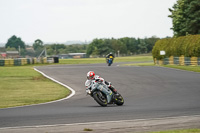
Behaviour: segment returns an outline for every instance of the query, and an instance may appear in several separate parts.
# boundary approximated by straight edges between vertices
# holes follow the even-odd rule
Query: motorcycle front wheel
[[[122,106],[124,104],[124,100],[122,96],[119,94],[120,95],[115,97],[115,102],[118,106]]]
[[[97,91],[93,93],[93,97],[96,102],[100,105],[104,107],[107,106],[107,99],[105,95],[101,92],[99,91]]]

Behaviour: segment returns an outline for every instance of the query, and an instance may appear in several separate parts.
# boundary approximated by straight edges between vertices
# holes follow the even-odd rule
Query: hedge
[[[191,57],[195,56],[196,57],[200,57],[200,35],[189,35],[187,36],[183,36],[176,38],[177,37],[171,38],[167,38],[159,40],[155,43],[155,45],[152,50],[153,58],[159,59],[159,60],[167,57],[174,56],[179,56],[184,55],[186,57]],[[164,55],[160,55],[160,51],[161,51],[164,50],[166,54]]]

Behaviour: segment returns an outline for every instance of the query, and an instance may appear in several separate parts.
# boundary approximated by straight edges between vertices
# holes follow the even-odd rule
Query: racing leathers
[[[91,83],[93,81],[99,81],[105,84],[106,86],[107,84],[107,86],[113,93],[117,94],[117,90],[111,85],[111,82],[108,82],[104,80],[104,79],[97,75],[95,75],[93,79],[89,80],[87,78],[86,82],[90,82]],[[88,95],[91,91],[91,88],[88,88],[86,85],[86,92]]]
[[[110,59],[114,60],[114,56],[111,52],[110,54],[106,55],[106,60],[107,64],[109,59]]]

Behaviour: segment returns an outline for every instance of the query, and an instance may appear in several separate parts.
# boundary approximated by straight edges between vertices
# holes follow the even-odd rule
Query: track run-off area
[[[185,71],[154,66],[120,66],[116,63],[109,67],[105,64],[75,65],[55,65],[36,67],[36,69],[57,81],[73,89],[76,92],[68,98],[54,102],[43,104],[3,109],[0,109],[0,132],[9,129],[23,127],[38,127],[50,125],[61,125],[65,124],[67,125],[79,123],[91,123],[96,124],[100,122],[105,122],[116,123],[117,121],[124,122],[128,122],[136,120],[143,120],[173,118],[180,118],[192,116],[200,116],[200,73]],[[110,105],[107,107],[100,107],[90,96],[86,96],[85,88],[84,84],[86,80],[86,75],[88,71],[93,71],[102,77],[107,81],[111,82],[118,91],[124,98],[125,102],[123,106]]]

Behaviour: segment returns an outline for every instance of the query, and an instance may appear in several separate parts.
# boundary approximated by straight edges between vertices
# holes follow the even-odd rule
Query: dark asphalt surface
[[[106,121],[127,120],[157,118],[183,116],[200,115],[200,74],[198,73],[191,72],[152,66],[140,67],[116,66],[118,64],[113,64],[113,66],[109,67],[104,64],[96,64],[92,65],[59,65],[38,67],[36,68],[49,76],[69,86],[77,92],[72,98],[62,101],[48,104],[4,109],[0,109],[0,128],[5,127],[28,126],[61,124],[78,123],[91,122]],[[106,80],[111,82],[124,98],[125,102],[124,106],[119,106],[111,105],[107,107],[100,107],[90,96],[86,96],[84,83],[86,79],[86,73],[91,70],[95,72]]]

